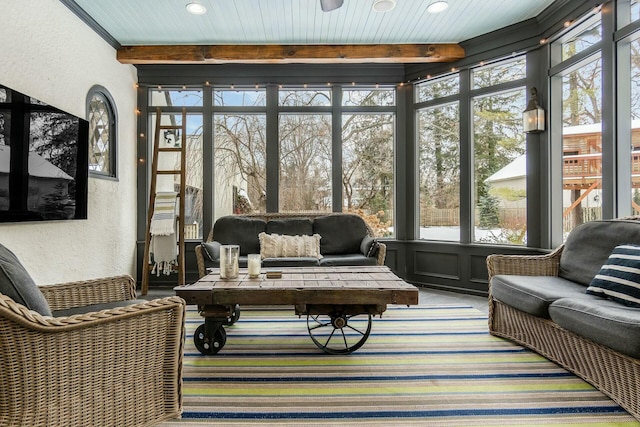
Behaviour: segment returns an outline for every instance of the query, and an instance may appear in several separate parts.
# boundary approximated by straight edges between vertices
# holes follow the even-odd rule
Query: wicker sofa
[[[515,341],[535,351],[581,377],[610,397],[640,421],[640,308],[630,307],[617,301],[585,293],[594,276],[604,274],[600,267],[609,261],[609,256],[616,246],[625,244],[640,245],[640,221],[633,219],[620,219],[588,222],[577,227],[569,234],[564,244],[549,254],[537,256],[491,255],[487,259],[490,282],[489,293],[489,329],[492,334]]]
[[[150,426],[167,419],[179,417],[182,411],[182,368],[185,303],[180,297],[170,297],[148,301],[135,299],[135,281],[128,275],[56,285],[37,287],[13,253],[0,244],[0,358],[3,368],[0,372],[0,426]]]
[[[331,214],[301,214],[271,213],[265,214],[224,216],[218,219],[205,242],[195,248],[200,278],[205,276],[207,267],[219,267],[219,248],[221,244],[240,244],[240,266],[246,266],[248,253],[261,253],[260,233],[271,235],[300,236],[320,235],[320,258],[312,256],[287,256],[262,258],[263,267],[309,266],[364,265],[383,265],[386,257],[386,245],[376,240],[373,232],[367,223],[358,215],[337,213]]]

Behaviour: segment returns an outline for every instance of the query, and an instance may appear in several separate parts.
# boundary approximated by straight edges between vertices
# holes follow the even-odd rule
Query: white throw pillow
[[[320,253],[320,242],[321,236],[318,234],[311,235],[293,236],[273,234],[269,234],[262,232],[258,235],[260,242],[260,250],[261,258],[296,257],[314,257],[319,259],[323,257]]]

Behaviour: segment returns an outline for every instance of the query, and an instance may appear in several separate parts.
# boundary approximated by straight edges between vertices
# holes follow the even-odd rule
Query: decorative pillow
[[[268,258],[291,257],[311,257],[322,258],[320,251],[320,241],[321,237],[318,233],[311,236],[293,236],[273,234],[268,234],[263,232],[258,235],[260,242],[260,253],[262,259]]]
[[[31,277],[15,255],[7,248],[0,244],[0,292],[10,297],[16,302],[25,306],[29,309],[36,311],[42,315],[47,316],[52,316],[51,311],[47,301]]]
[[[640,246],[629,244],[616,246],[607,260],[598,273],[593,279],[587,289],[587,293],[611,299],[631,307],[636,307],[640,308]]]
[[[207,256],[210,261],[218,261],[220,257],[220,251],[221,243],[214,241],[210,242],[202,242],[202,248],[205,256]]]
[[[368,236],[363,238],[362,242],[360,246],[360,250],[362,254],[368,257],[372,257],[376,255],[379,248],[379,244],[375,238]]]

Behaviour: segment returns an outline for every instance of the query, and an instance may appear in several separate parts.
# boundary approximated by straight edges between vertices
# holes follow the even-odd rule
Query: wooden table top
[[[185,299],[187,303],[203,305],[210,304],[272,305],[287,304],[399,304],[414,305],[418,303],[418,291],[416,287],[403,281],[386,266],[342,266],[338,267],[288,267],[278,268],[282,273],[282,278],[267,279],[265,268],[257,278],[250,278],[246,268],[241,268],[237,279],[220,279],[217,268],[210,273],[193,284],[173,288],[177,295]]]

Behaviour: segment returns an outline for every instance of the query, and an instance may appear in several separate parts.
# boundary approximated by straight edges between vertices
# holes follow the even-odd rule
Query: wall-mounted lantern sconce
[[[545,112],[538,102],[538,95],[537,90],[534,86],[531,90],[531,97],[526,108],[523,113],[523,125],[525,133],[537,133],[545,130]]]

